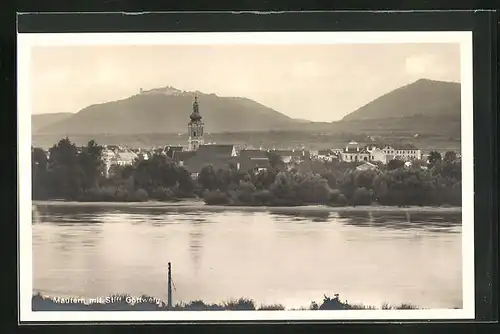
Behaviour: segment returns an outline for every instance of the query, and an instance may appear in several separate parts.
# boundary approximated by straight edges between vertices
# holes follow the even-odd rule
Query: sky
[[[459,43],[435,44],[408,43],[404,44],[345,44],[311,45],[158,45],[114,46],[37,46],[32,48],[30,70],[33,114],[67,112],[74,113],[90,105],[123,99],[138,93],[141,88],[145,90],[168,86],[182,90],[214,93],[220,96],[236,96],[247,97],[276,110],[290,117],[315,121],[336,121],[376,98],[397,88],[423,78],[445,81],[460,82],[460,47]]]

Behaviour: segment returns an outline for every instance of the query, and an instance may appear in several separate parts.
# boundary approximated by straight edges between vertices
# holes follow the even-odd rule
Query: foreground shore
[[[91,299],[87,298],[73,297],[42,296],[41,294],[34,294],[32,297],[32,310],[35,311],[268,311],[299,310],[303,311],[314,310],[411,310],[420,309],[416,305],[404,303],[397,305],[390,305],[385,303],[378,307],[360,304],[350,304],[346,301],[341,301],[338,294],[332,298],[326,295],[320,303],[314,301],[307,307],[302,307],[298,309],[286,309],[282,304],[262,305],[257,305],[252,299],[244,298],[234,299],[219,303],[209,303],[199,300],[187,302],[181,302],[169,307],[166,302],[154,297],[144,295],[142,296],[132,296],[124,294]]]
[[[462,207],[432,207],[428,206],[424,207],[413,206],[403,207],[370,205],[372,206],[349,206],[335,207],[324,205],[292,206],[274,206],[270,207],[262,206],[241,206],[219,205],[206,205],[203,201],[191,200],[186,200],[177,202],[155,202],[151,201],[147,202],[88,202],[66,201],[32,201],[32,206],[66,206],[97,207],[119,207],[161,208],[192,209],[202,209],[205,211],[216,211],[229,210],[253,212],[293,212],[300,211],[343,212],[391,212],[440,213],[462,213]]]

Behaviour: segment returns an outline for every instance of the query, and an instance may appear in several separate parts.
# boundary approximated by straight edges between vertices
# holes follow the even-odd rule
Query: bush
[[[331,191],[329,200],[328,204],[331,206],[345,206],[348,204],[348,200],[347,199],[338,189],[335,189]]]
[[[252,310],[252,311],[256,309],[254,301],[250,299],[245,298],[241,298],[237,300],[231,300],[229,301],[224,303],[224,308],[227,310],[232,310],[236,311],[241,310]]]
[[[260,310],[270,311],[273,310],[285,310],[285,307],[283,305],[279,304],[274,304],[270,305],[262,305],[257,309]]]
[[[253,197],[256,204],[259,205],[270,205],[273,203],[274,197],[270,191],[268,190],[262,190],[254,193]]]
[[[95,202],[112,202],[117,200],[115,195],[116,189],[117,188],[109,187],[105,187],[101,188],[96,188],[90,189],[85,191],[79,195],[78,200],[82,201]]]
[[[163,187],[159,187],[154,190],[151,195],[152,198],[162,201],[170,201],[175,200],[177,199],[176,195],[172,189]]]
[[[324,294],[323,303],[319,306],[319,310],[342,310],[347,308],[347,303],[342,303],[344,302],[340,301],[339,296],[338,294],[335,294],[333,298],[330,297]]]
[[[149,198],[147,191],[143,189],[138,189],[134,194],[134,200],[142,202],[148,201],[148,197]]]
[[[129,201],[131,198],[132,197],[130,192],[129,192],[127,188],[123,187],[119,187],[116,191],[115,193],[115,197],[117,201]]]
[[[249,204],[253,203],[254,200],[253,195],[256,190],[256,188],[251,182],[247,181],[240,181],[239,188],[238,186],[237,192],[237,196],[238,200],[244,203]]]
[[[328,184],[327,180],[316,174],[308,173],[300,180],[297,188],[297,192],[299,197],[304,203],[315,204],[323,204],[328,202],[330,197],[331,190]]]
[[[229,204],[229,200],[228,196],[224,193],[217,189],[218,190],[211,191],[207,191],[204,195],[204,202],[208,205],[224,205]]]
[[[356,189],[353,195],[352,204],[355,205],[369,205],[372,203],[373,195],[371,191],[365,188],[361,187]]]
[[[349,202],[345,195],[341,194],[340,194],[338,198],[338,203],[340,206],[344,206],[348,205]]]

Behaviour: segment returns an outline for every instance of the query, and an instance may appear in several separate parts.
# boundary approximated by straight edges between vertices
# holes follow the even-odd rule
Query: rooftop
[[[244,150],[240,150],[239,154],[241,157],[248,158],[268,158],[267,153],[266,151],[254,149],[242,149]]]
[[[198,156],[225,156],[230,157],[234,148],[234,145],[226,145],[211,144],[207,145],[204,145],[200,146],[196,152],[197,157]]]

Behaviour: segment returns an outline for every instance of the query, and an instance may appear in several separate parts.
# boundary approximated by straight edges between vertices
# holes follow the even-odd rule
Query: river
[[[280,211],[224,209],[209,210],[199,206],[144,207],[134,206],[37,205],[33,218],[33,289],[47,295],[62,296],[100,297],[115,293],[146,294],[167,300],[167,262],[172,262],[173,302],[196,300],[215,302],[242,297],[253,298],[257,305],[278,303],[290,308],[308,307],[312,301],[320,302],[324,294],[340,294],[340,299],[379,307],[384,302],[392,304],[409,303],[425,308],[462,308],[461,213],[445,212],[420,213],[390,212],[330,212],[319,209],[311,210],[292,209]]]

